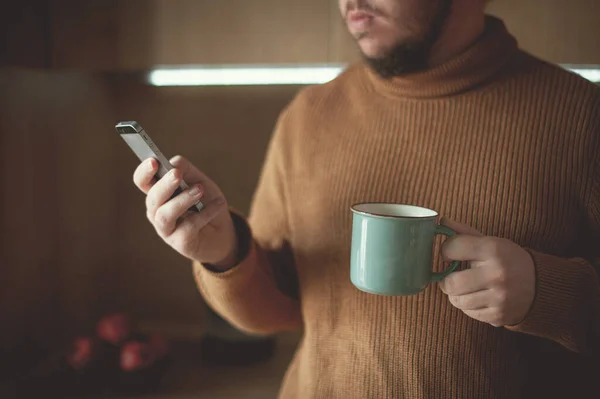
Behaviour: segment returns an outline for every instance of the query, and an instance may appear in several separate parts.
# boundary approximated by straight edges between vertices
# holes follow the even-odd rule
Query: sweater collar
[[[369,66],[363,65],[366,76],[376,91],[396,97],[425,98],[443,97],[459,93],[484,83],[501,70],[508,62],[517,49],[517,41],[507,30],[505,25],[501,20],[491,16],[486,16],[486,23],[484,32],[476,42],[466,51],[445,63],[428,70],[389,79],[385,79],[376,74]]]

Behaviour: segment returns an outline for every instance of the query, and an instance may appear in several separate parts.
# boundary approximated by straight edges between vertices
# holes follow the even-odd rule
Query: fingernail
[[[151,171],[154,170],[155,160],[152,158],[150,158],[148,162],[148,167]]]
[[[201,190],[199,186],[193,186],[189,192],[190,196],[195,197],[200,196],[202,190]]]
[[[177,182],[179,181],[179,174],[177,169],[173,169],[171,172],[171,177],[172,181]]]
[[[215,201],[217,205],[221,205],[225,203],[225,198],[221,197],[220,197],[215,200]]]

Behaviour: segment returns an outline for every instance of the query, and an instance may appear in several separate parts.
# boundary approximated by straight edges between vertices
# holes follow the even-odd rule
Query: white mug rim
[[[367,216],[384,218],[389,219],[405,219],[418,220],[437,219],[439,213],[432,209],[415,205],[384,202],[361,202],[352,205],[350,208],[353,213]],[[400,210],[399,209],[411,211],[416,214],[411,215],[401,214],[397,214],[403,212],[387,212],[383,211],[384,208]],[[374,210],[370,210],[367,208],[377,208]],[[419,211],[423,215],[418,215]]]

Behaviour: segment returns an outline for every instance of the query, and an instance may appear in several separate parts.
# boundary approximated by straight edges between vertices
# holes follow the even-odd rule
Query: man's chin
[[[388,51],[371,51],[368,49],[362,53],[364,59],[377,74],[384,78],[389,78],[402,76],[421,71],[427,68],[428,52],[428,48],[416,45],[409,45],[405,46],[400,46]]]
[[[358,40],[358,46],[363,56],[368,59],[380,59],[386,57],[390,50],[391,49],[385,48],[375,41],[366,37],[364,37]]]

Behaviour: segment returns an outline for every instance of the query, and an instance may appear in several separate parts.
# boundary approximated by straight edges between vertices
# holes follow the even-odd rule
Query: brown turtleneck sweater
[[[578,77],[520,51],[501,21],[488,17],[486,32],[467,52],[430,71],[384,81],[362,64],[352,66],[331,83],[304,89],[284,111],[277,124],[248,220],[252,232],[240,233],[251,245],[239,265],[220,274],[195,263],[196,280],[207,302],[233,324],[247,331],[268,333],[303,328],[302,340],[282,384],[281,397],[302,399],[437,398],[600,397],[600,392],[586,391],[600,375],[598,364],[600,328],[600,286],[593,260],[600,258],[600,89]],[[537,274],[536,298],[528,315],[519,325],[499,329],[472,319],[453,307],[435,283],[415,297],[387,297],[362,293],[349,280],[351,204],[365,201],[383,201],[414,204],[435,209],[442,215],[471,225],[488,235],[509,238],[532,252]],[[434,271],[444,269],[436,245]]]

